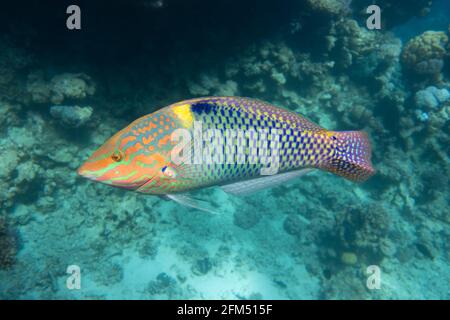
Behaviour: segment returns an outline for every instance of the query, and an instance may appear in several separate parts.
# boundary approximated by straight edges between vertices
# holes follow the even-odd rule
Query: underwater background
[[[449,173],[450,169],[450,2],[446,0],[308,0],[262,1],[250,0],[24,1],[1,3],[0,16],[0,299],[450,299]],[[245,197],[231,196],[216,188],[202,190],[196,193],[213,204],[222,214],[212,215],[156,197],[110,187],[78,177],[75,169],[110,136],[141,116],[183,99],[211,95],[244,96],[261,99],[297,112],[329,130],[366,130],[371,138],[376,175],[363,184],[356,184],[322,171],[287,184]],[[366,7],[374,2],[381,7],[382,30],[366,29]],[[76,3],[81,9],[81,30],[66,29],[66,7]],[[71,264],[81,267],[81,289],[72,291],[66,286]],[[381,272],[381,289],[369,289],[367,267],[377,265]]]

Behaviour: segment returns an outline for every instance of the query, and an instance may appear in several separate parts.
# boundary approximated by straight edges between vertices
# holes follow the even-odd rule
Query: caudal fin
[[[331,160],[321,166],[322,168],[328,171],[353,181],[359,182],[363,182],[373,175],[375,171],[372,166],[371,159],[371,146],[367,134],[362,131],[343,131],[341,132],[333,132],[333,137],[335,140],[334,152]]]

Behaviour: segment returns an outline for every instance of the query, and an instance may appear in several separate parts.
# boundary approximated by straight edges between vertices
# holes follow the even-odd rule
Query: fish
[[[187,206],[202,210],[206,206],[203,202],[189,196],[190,192],[208,187],[219,186],[226,192],[236,195],[246,194],[282,184],[316,170],[327,171],[352,181],[364,182],[375,173],[371,160],[371,145],[367,134],[363,131],[334,131],[325,129],[297,113],[257,99],[242,97],[202,97],[177,102],[139,118],[115,134],[102,145],[76,171],[81,176],[101,183],[142,193],[164,196]]]

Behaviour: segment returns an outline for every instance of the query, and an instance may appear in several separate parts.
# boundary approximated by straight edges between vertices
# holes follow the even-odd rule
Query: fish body
[[[354,181],[364,181],[374,173],[371,163],[371,150],[367,135],[360,131],[329,131],[311,122],[299,114],[259,100],[240,97],[206,97],[183,101],[170,105],[136,120],[113,136],[90,157],[78,170],[79,175],[110,185],[150,194],[174,194],[216,185],[225,185],[258,178],[265,174],[281,174],[303,169],[319,169],[331,172]]]

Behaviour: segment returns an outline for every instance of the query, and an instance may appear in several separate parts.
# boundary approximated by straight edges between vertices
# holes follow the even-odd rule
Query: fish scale
[[[310,166],[317,165],[320,160],[328,160],[332,154],[326,155],[327,148],[325,147],[324,140],[320,135],[321,128],[296,114],[286,111],[281,112],[279,109],[260,101],[240,98],[231,98],[227,97],[219,99],[203,100],[192,103],[191,108],[194,114],[195,120],[200,121],[205,129],[217,129],[223,132],[226,129],[235,129],[248,130],[252,128],[256,130],[263,128],[270,130],[273,129],[279,129],[280,133],[279,137],[281,145],[280,150],[280,169],[283,171],[294,169],[300,166]],[[232,119],[229,127],[221,125],[224,121],[218,119]],[[287,122],[288,119],[292,121]]]

